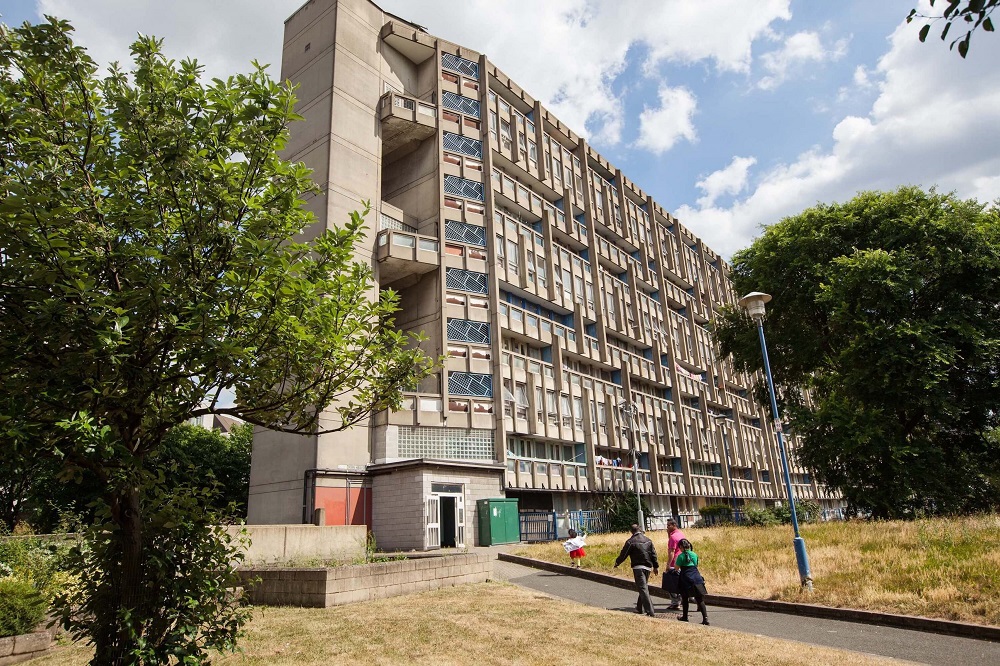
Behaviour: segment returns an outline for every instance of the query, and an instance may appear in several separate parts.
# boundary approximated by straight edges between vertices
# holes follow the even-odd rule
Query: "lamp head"
[[[745,309],[750,317],[759,322],[763,319],[765,312],[765,304],[769,302],[772,298],[769,294],[758,292],[751,292],[738,300],[738,304]]]

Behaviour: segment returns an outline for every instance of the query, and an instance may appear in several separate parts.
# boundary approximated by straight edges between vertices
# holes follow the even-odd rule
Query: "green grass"
[[[717,527],[685,530],[701,559],[701,567],[710,593],[800,602],[922,616],[1000,626],[1000,515],[961,518],[873,522],[833,522],[803,525],[801,531],[807,545],[815,587],[812,595],[800,591],[790,526],[759,527]],[[630,578],[632,573],[625,567],[611,569],[626,535],[591,535],[583,567]],[[552,562],[569,563],[560,543],[524,546],[511,552]],[[651,536],[663,560],[666,555],[667,532],[651,532]]]
[[[218,656],[211,662],[217,666],[298,666],[426,664],[436,666],[498,666],[512,664],[524,666],[654,664],[658,666],[727,665],[778,666],[806,665],[811,666],[886,666],[903,663],[884,658],[706,627],[585,606],[502,583],[484,583],[326,609],[280,608],[256,608],[239,654]],[[83,644],[74,644],[32,662],[32,666],[84,666],[93,653]]]

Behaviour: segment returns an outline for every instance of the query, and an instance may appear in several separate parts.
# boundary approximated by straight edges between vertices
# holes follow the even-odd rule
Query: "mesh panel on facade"
[[[487,274],[474,272],[456,268],[446,268],[446,288],[481,294],[488,294]]]
[[[398,433],[398,452],[400,457],[409,458],[428,458],[495,461],[494,444],[494,431],[483,429],[467,429],[401,426]]]
[[[478,100],[456,94],[445,90],[442,95],[442,105],[447,108],[457,111],[464,114],[479,118],[480,114],[480,104]]]
[[[446,220],[445,229],[447,240],[456,241],[466,243],[471,245],[486,246],[486,232],[485,227],[452,220]]]
[[[444,132],[443,137],[443,149],[462,153],[474,157],[478,159],[482,159],[482,141],[448,132]]]
[[[478,79],[478,63],[449,53],[442,53],[442,67],[459,73],[472,78]]]
[[[449,319],[447,325],[447,335],[449,341],[453,341],[468,342],[482,344],[489,344],[490,340],[490,323],[472,321],[463,319]]]
[[[448,390],[449,394],[458,396],[487,397],[492,397],[493,393],[492,382],[492,375],[483,373],[450,372],[448,376]]]
[[[444,189],[445,193],[481,201],[484,199],[484,188],[482,183],[451,175],[444,175]]]

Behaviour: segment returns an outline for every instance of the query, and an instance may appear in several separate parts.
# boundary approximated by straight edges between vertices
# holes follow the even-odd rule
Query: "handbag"
[[[680,572],[676,570],[672,569],[664,573],[662,580],[662,588],[667,592],[673,594],[678,594],[680,590]]]

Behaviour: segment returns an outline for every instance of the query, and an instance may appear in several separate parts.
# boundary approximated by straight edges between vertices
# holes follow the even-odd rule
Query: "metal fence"
[[[523,511],[519,513],[520,523],[520,541],[529,542],[552,541],[557,538],[557,517],[555,512],[537,511]]]
[[[567,516],[569,527],[581,533],[592,534],[608,532],[609,526],[608,516],[604,510],[580,510],[567,512]]]

